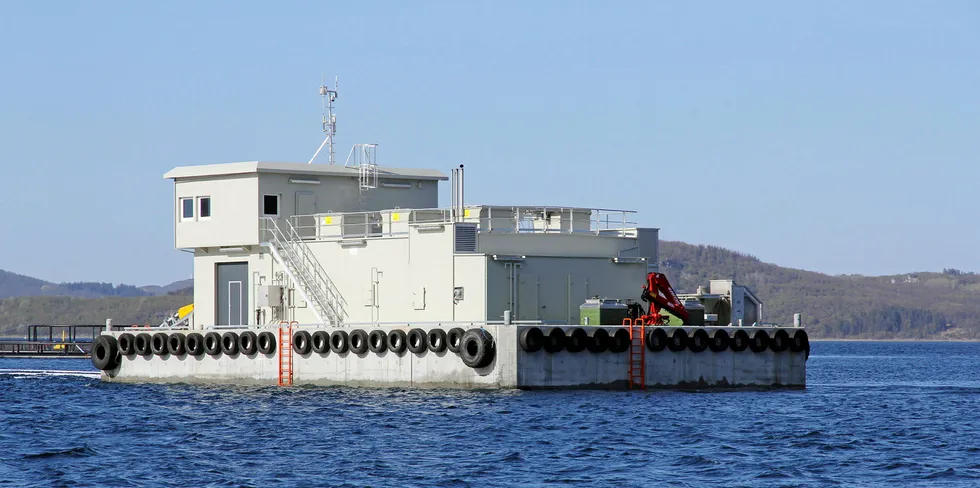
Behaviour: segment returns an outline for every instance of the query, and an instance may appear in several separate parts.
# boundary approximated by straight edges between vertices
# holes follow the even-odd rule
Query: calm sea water
[[[222,387],[104,384],[91,378],[0,373],[0,486],[535,486],[569,484],[584,486],[837,486],[980,486],[980,344],[814,342],[808,366],[808,389],[803,391],[685,392],[535,392],[328,388]],[[0,360],[0,369],[92,370],[88,360]]]

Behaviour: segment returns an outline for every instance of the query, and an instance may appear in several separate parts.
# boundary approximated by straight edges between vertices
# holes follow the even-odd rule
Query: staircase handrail
[[[275,257],[294,264],[287,266],[285,270],[299,287],[301,293],[307,301],[315,301],[314,310],[322,322],[324,317],[320,317],[320,309],[329,316],[331,323],[340,324],[347,316],[346,301],[313,254],[291,223],[287,221],[289,235],[285,234],[273,217],[261,217],[263,237],[262,241],[270,243],[274,255],[283,253]],[[293,275],[294,271],[298,278]]]
[[[328,294],[328,299],[340,309],[336,312],[343,318],[348,316],[346,311],[347,303],[345,299],[333,281],[326,273],[324,269],[316,257],[305,243],[293,224],[288,220],[286,221],[290,234],[290,242],[295,243],[294,249],[299,250],[305,263],[309,265],[308,269],[312,269],[316,280],[324,284],[323,290]]]

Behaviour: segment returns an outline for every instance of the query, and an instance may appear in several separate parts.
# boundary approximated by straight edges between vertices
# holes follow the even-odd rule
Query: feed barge
[[[437,170],[378,167],[374,145],[356,145],[354,164],[243,162],[177,167],[164,175],[174,183],[174,247],[194,253],[193,312],[157,327],[108,324],[92,345],[92,360],[104,381],[281,385],[333,385],[474,388],[676,388],[805,387],[809,341],[800,321],[788,326],[764,323],[762,301],[747,288],[731,280],[713,280],[689,294],[677,294],[659,268],[659,229],[636,226],[633,211],[554,206],[477,205],[464,203],[463,167],[452,169],[451,205],[440,208],[437,189],[448,177]]]

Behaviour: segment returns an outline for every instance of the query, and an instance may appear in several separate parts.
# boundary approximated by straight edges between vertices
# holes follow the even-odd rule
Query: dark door
[[[216,325],[248,325],[248,302],[247,304],[248,286],[248,266],[246,262],[238,263],[221,263],[216,266],[216,292],[217,298]]]

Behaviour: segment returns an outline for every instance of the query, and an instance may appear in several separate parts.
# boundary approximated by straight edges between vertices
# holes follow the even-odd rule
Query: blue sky
[[[161,176],[174,166],[244,160],[307,161],[321,141],[320,75],[339,75],[338,158],[357,142],[378,142],[380,165],[449,169],[460,162],[467,166],[467,201],[480,203],[569,205],[636,209],[641,225],[661,227],[662,238],[733,248],[781,265],[832,273],[884,274],[952,268],[980,271],[978,208],[980,132],[980,3],[973,1],[890,1],[612,2],[10,2],[0,5],[0,43],[5,46],[0,77],[0,179],[6,236],[0,249],[0,268],[53,281],[86,280],[149,284],[188,278],[193,273],[190,256],[173,249],[172,184]],[[450,201],[447,183],[441,201]]]

